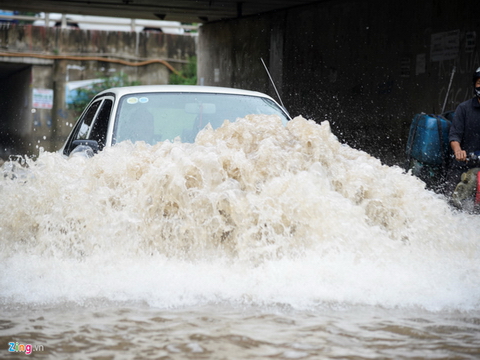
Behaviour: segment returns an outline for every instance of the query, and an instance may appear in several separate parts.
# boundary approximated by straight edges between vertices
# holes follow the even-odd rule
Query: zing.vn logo
[[[44,351],[44,349],[43,345],[37,345],[33,346],[30,344],[20,344],[17,342],[10,342],[8,343],[9,347],[9,352],[23,352],[27,355],[29,355],[34,351]]]

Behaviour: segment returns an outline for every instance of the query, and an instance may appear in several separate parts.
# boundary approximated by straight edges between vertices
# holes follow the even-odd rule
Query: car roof
[[[107,89],[99,93],[97,96],[107,93],[113,93],[118,96],[121,96],[136,93],[167,92],[174,92],[205,93],[228,94],[245,95],[268,98],[272,99],[271,97],[263,93],[255,91],[213,86],[187,85],[140,85],[138,86],[133,86],[119,87]]]

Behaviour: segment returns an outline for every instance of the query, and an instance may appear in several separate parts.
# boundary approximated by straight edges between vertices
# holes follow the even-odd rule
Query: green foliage
[[[189,59],[188,64],[184,68],[179,74],[171,73],[170,78],[170,84],[187,85],[195,85],[197,82],[197,58],[194,56]]]
[[[18,24],[21,25],[26,25],[33,24],[34,20],[18,20]],[[37,13],[35,12],[19,12],[18,15],[27,16],[32,16],[32,17],[37,15]]]
[[[103,90],[115,87],[129,86],[140,85],[140,82],[136,81],[128,81],[126,74],[122,74],[109,77],[105,76],[99,77],[100,81],[89,86],[84,88],[77,89],[77,95],[73,103],[74,104],[69,104],[68,108],[76,113],[76,117],[82,112],[94,96]]]

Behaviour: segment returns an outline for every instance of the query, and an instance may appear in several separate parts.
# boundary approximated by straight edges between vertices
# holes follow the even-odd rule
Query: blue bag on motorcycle
[[[409,130],[409,135],[406,148],[407,160],[408,158],[407,169],[412,169],[412,174],[418,177],[424,181],[428,187],[436,191],[442,191],[446,177],[446,173],[448,165],[448,155],[450,151],[449,143],[448,139],[451,121],[446,118],[450,118],[454,114],[447,113],[441,116],[422,113],[415,115]]]
[[[449,143],[448,139],[451,122],[445,118],[440,116],[423,114],[416,114],[410,127],[409,135],[407,145],[407,156],[416,160],[423,164],[440,166],[444,164],[449,150]]]

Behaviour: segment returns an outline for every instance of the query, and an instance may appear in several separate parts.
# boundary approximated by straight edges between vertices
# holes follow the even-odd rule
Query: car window
[[[203,93],[184,93],[150,93],[126,95],[120,99],[116,116],[113,142],[130,141],[144,141],[151,144],[161,141],[179,139],[183,142],[193,142],[198,132],[210,123],[213,128],[219,128],[225,120],[233,121],[250,114],[277,114],[285,124],[288,120],[288,115],[274,102],[267,98],[243,95]]]
[[[113,99],[105,99],[102,104],[101,107],[96,116],[91,130],[89,136],[88,134],[88,139],[98,141],[100,151],[105,146],[108,128],[109,120],[111,112],[113,105]]]
[[[101,100],[97,100],[99,101],[94,102],[87,110],[81,120],[79,130],[75,138],[75,140],[82,140],[86,139],[94,119],[96,113],[101,103]]]
[[[83,114],[76,125],[71,137],[68,141],[63,154],[69,155],[73,148],[73,140],[93,140],[98,141],[99,149],[103,149],[106,143],[108,124],[113,105],[113,99],[109,98],[101,98],[91,103],[90,105]]]
[[[97,100],[90,105],[84,112],[79,120],[78,120],[76,125],[69,138],[63,151],[64,155],[69,155],[73,148],[73,144],[72,144],[74,140],[81,140],[86,139],[86,137],[90,128],[91,124],[100,104],[101,104],[101,100]]]

